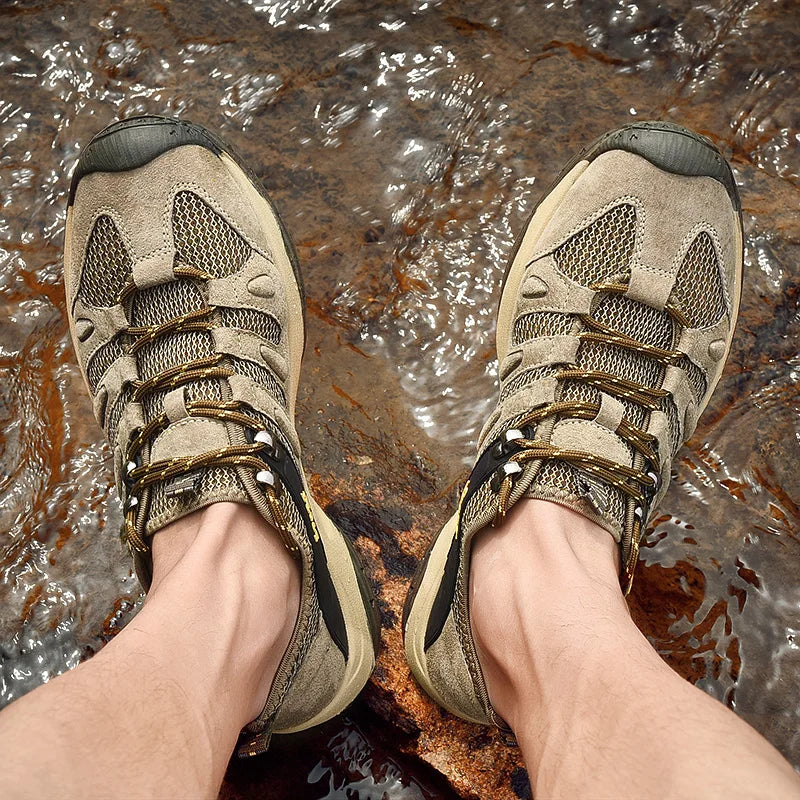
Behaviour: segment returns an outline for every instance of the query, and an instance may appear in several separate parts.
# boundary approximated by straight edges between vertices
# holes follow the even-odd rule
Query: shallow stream
[[[366,2],[331,0],[3,2],[0,18],[0,707],[97,651],[135,613],[140,593],[117,537],[120,518],[108,449],[93,419],[67,333],[60,265],[66,198],[72,166],[92,134],[116,118],[144,112],[178,114],[216,129],[245,155],[272,194],[298,246],[308,297],[308,343],[297,416],[314,491],[365,556],[370,577],[380,585],[385,647],[373,682],[351,714],[253,764],[232,765],[224,797],[413,799],[530,796],[521,761],[492,735],[442,717],[409,683],[400,654],[399,610],[416,559],[454,504],[495,391],[494,314],[505,261],[533,204],[570,156],[605,130],[635,119],[662,118],[686,124],[713,138],[731,159],[742,196],[746,239],[744,298],[730,361],[710,406],[675,464],[672,487],[648,534],[631,603],[635,617],[669,664],[750,721],[800,769],[800,257],[798,76],[800,13],[791,0],[588,2]]]

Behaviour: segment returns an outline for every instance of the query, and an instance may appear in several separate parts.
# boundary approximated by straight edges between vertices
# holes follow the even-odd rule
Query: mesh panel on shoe
[[[575,323],[574,318],[570,315],[553,312],[532,312],[518,318],[515,323],[512,339],[512,345],[516,346],[526,341],[540,337],[547,336],[565,335],[571,332]]]
[[[490,482],[487,481],[476,490],[462,511],[461,519],[463,527],[467,529],[471,528],[476,520],[492,513],[493,514],[496,504],[496,497],[490,486]]]
[[[659,385],[661,372],[663,368],[660,363],[648,357],[633,353],[629,349],[610,344],[587,341],[580,346],[576,360],[579,367],[592,370],[599,370],[615,376],[628,379],[648,387]]]
[[[554,488],[557,492],[576,497],[580,497],[586,494],[582,484],[586,479],[581,472],[561,461],[544,461],[534,484],[535,489],[545,486]],[[624,512],[625,504],[624,496],[620,491],[609,485],[605,485],[605,498],[607,505],[604,513],[621,523]]]
[[[123,355],[124,351],[120,341],[120,336],[116,336],[100,347],[92,356],[87,364],[86,371],[87,378],[92,396],[96,393],[97,388],[104,374],[117,358]]]
[[[192,401],[203,400],[213,400],[218,401],[223,399],[222,391],[219,381],[213,380],[199,380],[185,385],[184,390],[184,398],[187,403]]]
[[[132,261],[126,249],[123,240],[110,216],[102,215],[96,220],[88,241],[82,268],[78,294],[84,303],[98,307],[110,307],[117,304],[122,291],[132,278]]]
[[[137,291],[133,298],[131,316],[135,325],[144,326],[157,325],[181,316],[191,311],[199,310],[205,306],[203,294],[199,286],[189,279],[180,278],[168,283]]]
[[[615,330],[646,343],[665,349],[670,348],[674,334],[674,324],[669,314],[633,300],[620,294],[607,294],[600,297],[591,315],[594,319],[611,327]]]
[[[209,205],[197,195],[189,191],[181,191],[176,194],[174,199],[172,221],[177,261],[199,268],[216,277],[224,277],[239,271],[251,255],[251,248],[237,232]]]
[[[238,373],[249,377],[257,383],[263,386],[282,408],[286,408],[287,406],[285,394],[279,382],[275,377],[270,370],[263,366],[245,359],[230,357],[229,360],[232,368]]]
[[[695,239],[687,252],[679,269],[670,299],[681,309],[693,327],[698,328],[710,326],[718,322],[727,311],[719,261],[713,241],[708,233],[702,232]]]
[[[107,433],[109,440],[112,444],[116,444],[116,440],[118,432],[118,427],[125,409],[132,398],[133,391],[127,386],[119,395],[116,401],[107,413]]]
[[[538,367],[528,370],[517,375],[502,387],[500,395],[501,404],[507,397],[541,379],[552,376],[559,372],[562,368],[561,366],[549,365],[548,366]]]
[[[580,401],[595,404],[601,403],[601,393],[599,389],[593,385],[586,383],[570,380],[564,380],[561,385],[561,392],[560,399],[566,401],[575,402]]]
[[[216,467],[210,469],[208,468],[203,471],[200,488],[200,493],[204,495],[217,494],[225,494],[235,487],[239,487],[239,479],[234,468],[230,467]]]
[[[239,498],[246,503],[247,495],[241,484],[234,468],[217,466],[197,470],[187,475],[200,475],[196,491],[185,496],[177,496],[167,497],[166,492],[166,484],[162,482],[154,484],[151,499],[148,527],[163,524],[164,519],[172,519],[181,513],[182,509],[189,508],[194,502],[197,496],[205,498],[214,497]]]
[[[621,278],[629,274],[631,257],[634,249],[636,233],[636,208],[629,204],[621,204],[612,208],[588,226],[574,235],[554,251],[553,256],[559,270],[571,279],[584,286],[600,281],[617,277]]]
[[[170,368],[183,365],[195,359],[212,355],[214,351],[211,336],[204,331],[187,331],[159,337],[154,341],[143,346],[138,353],[139,374],[142,380],[146,380]]]
[[[306,531],[306,525],[296,505],[291,499],[288,492],[283,492],[280,499],[282,509],[286,515],[290,529],[296,533],[296,539],[304,542],[307,541],[304,535]]]
[[[163,402],[166,392],[162,391],[149,394],[142,399],[142,407],[143,415],[145,420],[151,420],[161,415],[163,411]]]
[[[274,344],[279,344],[281,336],[281,329],[277,320],[268,313],[252,309],[223,307],[219,309],[221,322],[224,327],[230,327],[253,332]]]
[[[666,397],[661,400],[661,408],[667,416],[668,425],[670,438],[671,454],[662,454],[662,457],[670,455],[674,456],[683,444],[682,431],[677,408],[671,397]]]

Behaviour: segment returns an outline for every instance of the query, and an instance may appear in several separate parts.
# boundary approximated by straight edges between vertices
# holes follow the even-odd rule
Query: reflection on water
[[[436,800],[454,797],[444,781],[431,769],[395,752],[394,742],[375,727],[367,728],[354,722],[354,715],[364,716],[364,709],[357,705],[347,715],[309,731],[289,737],[279,737],[274,740],[268,753],[261,759],[231,766],[220,800],[238,800],[255,796],[280,797],[307,800]]]
[[[410,686],[400,657],[399,610],[413,564],[438,524],[449,514],[495,388],[494,312],[506,257],[533,204],[571,154],[604,130],[637,118],[665,117],[708,133],[731,157],[745,206],[746,268],[742,310],[729,366],[693,440],[675,463],[673,485],[646,540],[632,611],[658,649],[679,672],[736,709],[800,766],[798,611],[800,607],[799,477],[798,220],[797,6],[790,0],[695,4],[684,0],[625,2],[404,2],[376,4],[331,0],[201,3],[18,3],[0,8],[0,204],[0,704],[9,701],[94,652],[132,616],[139,594],[116,538],[119,518],[107,449],[91,416],[67,335],[60,275],[65,200],[70,169],[90,135],[115,118],[143,112],[178,113],[218,129],[241,149],[271,190],[298,244],[308,294],[309,332],[298,420],[316,493],[361,550],[380,589],[386,645],[362,715],[386,719],[403,730],[401,745],[443,770],[462,796],[520,797],[527,791],[517,754],[498,745],[493,735],[444,718]],[[295,777],[316,797],[416,797],[413,761],[401,768],[348,755],[356,736],[369,748],[369,736],[340,721]],[[345,774],[331,766],[343,759],[359,765]],[[226,786],[235,795],[236,771]]]
[[[320,791],[327,787],[327,793],[319,800],[349,800],[354,796],[362,800],[383,800],[386,796],[400,800],[426,800],[422,788],[413,780],[406,785],[402,770],[391,760],[376,763],[373,757],[372,749],[359,731],[354,728],[345,728],[328,742],[329,753],[310,770],[307,780],[310,785],[319,784]],[[342,767],[345,773],[344,778],[338,774]]]

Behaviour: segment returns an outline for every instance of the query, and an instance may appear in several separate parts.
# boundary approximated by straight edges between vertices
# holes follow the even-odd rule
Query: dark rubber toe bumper
[[[683,127],[673,123],[655,121],[636,123],[607,133],[589,147],[583,157],[592,159],[605,152],[612,150],[623,150],[643,157],[659,168],[674,174],[690,176],[708,176],[723,184],[737,211],[741,210],[738,193],[732,172],[727,162],[710,140]]]
[[[202,146],[217,154],[226,149],[219,140],[202,127],[182,120],[157,116],[139,116],[111,124],[94,137],[81,155],[72,178],[70,197],[71,204],[78,183],[82,177],[94,172],[122,172],[143,166],[165,152],[184,145],[193,144]]]

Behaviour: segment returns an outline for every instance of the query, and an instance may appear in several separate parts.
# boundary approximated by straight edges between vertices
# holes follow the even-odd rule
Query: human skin
[[[537,798],[776,798],[800,797],[800,780],[776,749],[729,710],[679,677],[658,656],[632,622],[618,583],[617,547],[607,532],[575,513],[546,501],[520,501],[502,526],[481,531],[475,542],[470,581],[470,600],[473,628],[493,705],[516,732]],[[141,613],[93,659],[31,692],[0,713],[0,750],[4,755],[4,798],[35,797],[216,797],[240,729],[260,711],[292,632],[299,605],[299,570],[274,531],[249,507],[227,503],[210,506],[168,526],[153,539],[154,581]]]
[[[470,575],[470,605],[472,626],[492,705],[514,731],[527,765],[535,798],[704,798],[800,798],[800,778],[775,748],[724,705],[682,679],[659,656],[633,622],[619,585],[618,546],[604,529],[567,508],[539,499],[519,501],[501,526],[483,530],[474,541]]]
[[[232,503],[218,503],[176,521],[156,534],[153,540],[154,581],[141,611],[98,655],[13,702],[0,715],[0,751],[3,755],[3,797],[7,800],[32,797],[133,798],[174,797],[216,797],[241,728],[260,713],[279,662],[288,645],[299,609],[300,571],[275,532],[252,507]]]

